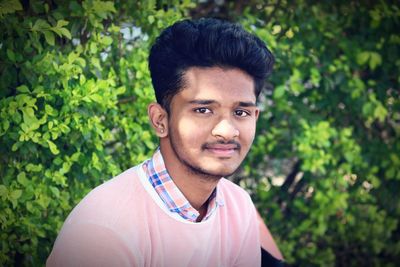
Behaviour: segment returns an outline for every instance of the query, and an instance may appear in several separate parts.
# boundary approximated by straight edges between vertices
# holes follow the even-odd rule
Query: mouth
[[[207,145],[204,147],[206,150],[219,157],[230,157],[236,153],[240,149],[240,145],[236,143],[232,144],[213,144]]]

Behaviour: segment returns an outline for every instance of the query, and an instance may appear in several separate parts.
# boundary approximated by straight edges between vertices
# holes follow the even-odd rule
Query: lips
[[[220,157],[229,157],[233,155],[240,147],[240,145],[236,143],[232,143],[234,144],[210,144],[205,146],[206,149],[213,154]]]
[[[208,145],[206,146],[208,150],[209,149],[224,150],[228,150],[237,149],[238,147],[238,145],[234,144],[214,144],[212,145]]]

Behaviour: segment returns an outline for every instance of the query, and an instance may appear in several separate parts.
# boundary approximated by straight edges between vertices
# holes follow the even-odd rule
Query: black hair
[[[204,18],[197,20],[185,20],[179,21],[168,27],[162,32],[153,45],[150,51],[149,60],[149,67],[157,101],[161,105],[169,112],[169,106],[173,96],[179,92],[184,86],[183,76],[188,69],[192,67],[211,67],[218,66],[222,68],[236,68],[240,69],[249,75],[254,79],[256,98],[260,94],[266,78],[271,71],[274,61],[274,57],[263,42],[256,36],[244,30],[240,25],[217,19],[209,18]]]

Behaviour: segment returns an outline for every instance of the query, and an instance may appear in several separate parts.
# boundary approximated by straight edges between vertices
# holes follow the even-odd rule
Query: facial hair
[[[183,158],[178,148],[179,146],[182,147],[177,141],[175,138],[175,134],[172,128],[169,127],[168,132],[170,136],[169,137],[170,143],[173,151],[180,162],[182,162],[188,173],[194,175],[198,176],[205,180],[212,180],[214,181],[219,180],[223,177],[226,177],[232,175],[237,170],[235,170],[231,173],[217,174],[219,173],[211,173],[204,169],[199,166],[197,166]],[[207,146],[207,144],[203,144],[201,149],[205,149]],[[240,145],[237,146],[240,148]]]

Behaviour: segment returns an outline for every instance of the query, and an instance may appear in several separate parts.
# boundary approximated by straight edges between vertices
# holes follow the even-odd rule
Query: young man
[[[149,65],[157,102],[149,105],[148,110],[150,122],[160,140],[160,146],[150,159],[126,171],[95,189],[83,199],[66,220],[47,262],[49,266],[242,266],[261,266],[259,222],[255,208],[248,194],[242,189],[224,178],[234,173],[247,154],[253,141],[259,110],[256,105],[256,100],[273,65],[273,56],[262,41],[255,36],[245,31],[238,25],[213,19],[201,19],[196,21],[186,20],[178,22],[164,30],[150,50]]]

